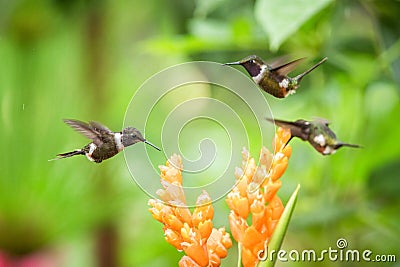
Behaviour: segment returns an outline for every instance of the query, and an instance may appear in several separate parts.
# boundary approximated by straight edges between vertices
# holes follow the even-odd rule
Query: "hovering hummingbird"
[[[329,127],[329,122],[325,119],[317,119],[313,121],[308,121],[300,119],[293,122],[286,121],[267,118],[267,120],[281,127],[291,129],[291,137],[298,137],[304,141],[308,141],[317,151],[323,155],[329,155],[335,153],[337,149],[344,146],[357,148],[361,147],[358,145],[350,144],[342,142],[337,139],[335,134]]]
[[[305,58],[301,58],[282,65],[274,66],[276,63],[271,65],[267,64],[259,57],[255,55],[251,55],[237,62],[225,63],[225,65],[242,65],[250,75],[254,81],[261,89],[278,98],[284,98],[291,94],[295,93],[303,77],[327,60],[327,57],[326,57],[309,69],[293,78],[286,76]]]
[[[124,128],[122,132],[113,132],[108,128],[100,123],[91,121],[87,123],[77,120],[65,119],[64,122],[77,131],[93,141],[80,149],[69,152],[56,155],[58,156],[53,160],[61,159],[77,155],[84,155],[91,161],[99,163],[114,156],[120,152],[126,147],[142,141],[160,151],[158,147],[147,141],[137,129],[132,127]]]

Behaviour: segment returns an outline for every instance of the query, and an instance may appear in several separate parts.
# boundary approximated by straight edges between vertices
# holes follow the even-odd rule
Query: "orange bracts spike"
[[[290,158],[292,151],[292,147],[290,146],[285,146],[282,151],[283,154],[288,158]]]
[[[232,235],[237,242],[241,242],[242,241],[245,230],[246,228],[247,230],[248,225],[245,219],[236,214],[235,212],[231,211],[230,215],[229,216],[230,227]]]
[[[279,197],[275,196],[274,197],[268,205],[267,207],[268,219],[269,217],[268,226],[268,231],[271,236],[273,232],[277,223],[278,222],[280,217],[283,212],[284,208],[282,203]]]
[[[164,231],[166,241],[171,244],[176,248],[179,250],[183,250],[181,244],[183,241],[182,237],[176,232],[170,229],[166,228]]]
[[[183,224],[175,215],[171,214],[166,214],[166,216],[164,216],[163,221],[164,222],[166,227],[175,231],[180,231],[180,230],[183,226]]]
[[[258,259],[256,255],[255,256],[251,249],[246,248],[248,247],[243,247],[242,250],[242,263],[244,267],[255,267],[258,262]]]
[[[197,226],[199,230],[202,237],[205,238],[209,238],[210,235],[213,229],[213,224],[211,220],[207,220],[203,222],[200,222]]]
[[[165,205],[158,201],[153,199],[149,200],[149,205],[153,207],[149,209],[155,219],[161,222],[163,222],[163,216],[172,212],[170,207]]]
[[[195,267],[202,266],[219,266],[222,258],[226,257],[228,249],[232,246],[232,242],[228,233],[226,233],[224,228],[217,229],[213,227],[212,219],[214,215],[214,211],[211,198],[205,190],[198,197],[193,214],[186,205],[185,194],[182,185],[182,161],[180,156],[174,154],[167,162],[165,166],[160,166],[160,172],[162,189],[156,191],[161,200],[150,199],[148,203],[151,207],[149,210],[154,218],[164,224],[163,228],[166,241],[171,244],[177,249],[186,253],[179,262],[179,266],[191,266]]]
[[[262,148],[260,154],[260,160],[259,158],[260,166],[265,166],[266,170],[268,170],[271,165],[273,157],[273,156],[267,148],[263,147]]]
[[[217,229],[213,228],[210,237],[207,241],[207,246],[209,250],[209,253],[215,253],[217,254],[219,258],[223,258],[227,256],[227,249],[231,247],[232,246],[232,242],[230,238],[229,239],[229,234],[226,233],[224,228]]]
[[[209,263],[209,267],[213,267],[220,266],[221,262],[220,257],[216,254],[211,254],[210,256],[209,254],[209,259],[210,259]]]
[[[284,208],[278,196],[276,195],[282,183],[279,179],[285,171],[288,165],[288,160],[291,155],[292,149],[287,143],[290,138],[290,130],[286,130],[282,128],[278,128],[273,144],[275,151],[275,155],[263,147],[260,152],[260,156],[259,165],[257,166],[254,160],[246,149],[242,149],[242,164],[241,168],[236,168],[235,172],[235,176],[238,181],[236,185],[228,195],[226,201],[231,211],[229,217],[231,232],[233,237],[242,247],[242,263],[244,267],[255,266],[258,262],[258,252],[264,248],[264,244],[268,242],[282,213]],[[249,226],[246,220],[251,213],[252,223]]]
[[[246,176],[243,176],[237,183],[236,187],[234,188],[237,188],[237,191],[241,197],[246,197],[247,195],[247,189],[248,181]]]
[[[221,242],[224,246],[224,247],[229,248],[232,246],[232,241],[230,237],[229,233],[226,232],[224,227],[222,227],[217,230],[222,233],[222,237]]]
[[[176,154],[173,154],[170,159],[166,162],[166,166],[159,166],[161,173],[160,172],[161,179],[166,181],[170,183],[177,182],[181,185],[182,185],[182,171],[181,171],[183,168],[182,161],[181,157]]]
[[[204,247],[199,244],[190,244],[188,247],[184,248],[184,250],[187,256],[188,256],[201,266],[207,266],[209,261],[208,257],[207,252]]]
[[[276,152],[279,151],[281,151],[290,139],[291,137],[290,129],[288,128],[283,128],[279,127],[276,134],[274,143]]]
[[[245,248],[246,247],[250,248],[259,243],[264,241],[262,236],[258,230],[252,225],[245,230],[245,233],[242,244]]]
[[[187,223],[190,226],[192,226],[192,219],[191,221],[192,216],[189,209],[186,207],[175,207],[174,210],[175,215],[183,222]]]
[[[241,197],[240,194],[238,194],[237,190],[236,192],[232,191],[229,195],[226,201],[230,209],[234,211],[241,217],[246,219],[249,213],[249,203],[247,198],[245,197]]]
[[[165,189],[160,189],[156,191],[156,193],[160,198],[162,200],[165,202],[175,206],[185,206],[186,201],[182,185],[175,181],[171,183],[168,182],[164,180],[161,180],[161,183],[164,188]]]
[[[266,201],[266,202],[270,202],[273,197],[274,197],[281,186],[282,182],[279,180],[278,180],[274,182],[270,181],[268,181],[268,182],[264,187],[264,197]]]
[[[264,222],[265,210],[265,206],[264,201],[258,200],[256,202],[255,200],[251,206],[252,220],[252,224],[257,230],[261,230],[263,226]]]
[[[275,195],[275,196],[268,205],[268,208],[271,208],[272,212],[272,219],[275,220],[279,220],[280,217],[284,209],[284,207],[280,199],[280,198]]]
[[[179,262],[179,266],[182,267],[203,267],[201,266],[194,261],[194,260],[187,256],[183,256],[181,260]]]
[[[286,157],[282,157],[284,158],[280,159],[273,163],[273,167],[271,171],[270,177],[272,181],[275,181],[281,177],[285,171],[288,165],[288,158]]]
[[[197,201],[196,205],[199,205],[194,209],[192,217],[193,225],[197,226],[201,221],[209,220],[213,218],[214,216],[214,209],[212,205],[210,204],[202,206],[201,207],[202,203],[199,199],[203,199],[206,201],[203,203],[211,203],[211,199],[207,192],[203,191],[202,195],[200,195]]]

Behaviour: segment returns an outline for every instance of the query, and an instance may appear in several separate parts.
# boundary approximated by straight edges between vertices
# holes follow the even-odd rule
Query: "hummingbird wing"
[[[271,64],[272,68],[270,71],[273,71],[283,76],[285,76],[293,70],[299,63],[305,59],[306,58],[302,58],[286,63],[285,64],[276,66],[278,64],[274,63]]]
[[[330,122],[326,119],[322,118],[315,118],[313,121],[315,135],[321,134],[327,136],[325,137],[329,137],[330,140],[337,140],[336,134],[335,133],[329,126]]]
[[[301,138],[303,140],[307,140],[309,135],[309,125],[304,123],[299,122],[304,120],[301,120],[293,122],[275,119],[267,118],[267,120],[282,128],[289,128],[291,131],[291,135],[297,137]]]
[[[113,133],[109,128],[102,124],[94,121],[89,121],[89,125],[92,129],[101,134],[108,134]]]
[[[325,125],[325,126],[329,126],[330,122],[328,119],[317,117],[315,117],[313,118],[314,122],[318,122],[317,123]]]
[[[115,138],[114,137],[114,132],[104,125],[98,122],[93,121],[89,121],[89,125],[94,131],[99,133],[99,136],[100,140],[104,143],[114,142]]]
[[[64,119],[64,122],[70,126],[72,128],[86,137],[90,139],[98,146],[99,146],[103,143],[100,132],[97,131],[87,123],[78,120],[68,119]]]

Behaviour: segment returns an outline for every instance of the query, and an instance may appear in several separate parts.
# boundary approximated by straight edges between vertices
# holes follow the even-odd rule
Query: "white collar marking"
[[[115,133],[114,136],[115,141],[117,149],[118,149],[118,152],[122,151],[124,149],[124,145],[122,143],[122,134],[120,133]]]
[[[93,143],[90,144],[89,152],[85,154],[87,158],[91,161],[94,161],[93,157],[92,159],[92,154],[97,147],[97,145]]]
[[[251,78],[257,83],[258,84],[259,84],[263,78],[265,73],[267,69],[267,66],[266,65],[262,65],[261,67],[261,71],[260,72],[257,76]]]

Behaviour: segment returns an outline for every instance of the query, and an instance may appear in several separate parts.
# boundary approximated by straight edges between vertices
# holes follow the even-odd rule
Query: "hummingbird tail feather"
[[[325,62],[328,58],[326,57],[324,58],[309,69],[302,73],[298,75],[294,78],[299,83],[304,76],[308,74],[320,65]]]
[[[58,154],[56,159],[61,159],[74,156],[77,155],[85,155],[85,152],[81,149],[77,149],[77,150],[69,152]]]
[[[299,63],[305,59],[306,58],[301,58],[294,60],[290,62],[280,65],[274,66],[270,71],[276,72],[280,74],[281,75],[285,76],[293,70]],[[273,63],[274,65],[276,64],[274,63]]]

